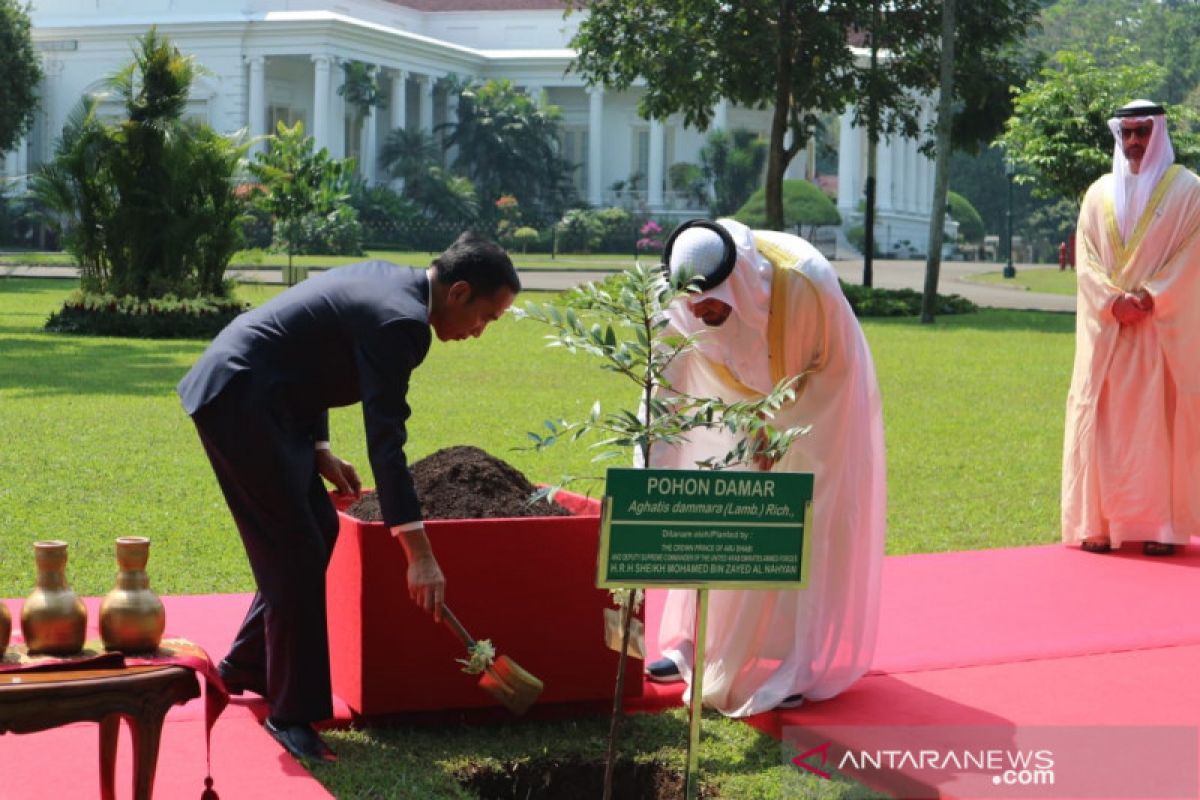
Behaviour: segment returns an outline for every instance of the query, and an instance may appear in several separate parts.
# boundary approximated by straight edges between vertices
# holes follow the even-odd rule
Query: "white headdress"
[[[1135,100],[1121,108],[1108,122],[1115,139],[1113,162],[1113,195],[1115,213],[1123,239],[1128,240],[1154,189],[1167,169],[1174,161],[1174,152],[1166,126],[1166,118],[1162,107],[1148,100]],[[1132,173],[1122,146],[1120,130],[1122,120],[1149,121],[1154,126],[1137,174]]]
[[[751,229],[731,219],[721,219],[715,223],[727,233],[736,255],[732,270],[714,286],[690,297],[693,302],[706,298],[715,298],[731,306],[733,310],[726,322],[717,328],[710,327],[690,313],[683,298],[671,306],[667,313],[675,327],[686,335],[697,334],[697,349],[708,358],[729,368],[742,383],[762,393],[773,389],[767,355],[767,329],[771,296],[772,266],[756,249]],[[709,223],[686,228],[673,236],[666,265],[673,278],[686,269],[693,275],[721,275],[720,262],[728,256],[729,244]]]

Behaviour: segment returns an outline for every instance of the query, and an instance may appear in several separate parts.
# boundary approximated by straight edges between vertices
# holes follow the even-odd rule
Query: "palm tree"
[[[767,144],[757,133],[744,129],[736,129],[731,132],[717,130],[710,134],[701,152],[701,160],[704,173],[713,183],[713,216],[723,216],[732,214],[741,207],[760,184],[767,155]]]
[[[485,208],[491,208],[495,200],[504,195],[515,196],[523,209],[540,209],[544,216],[558,217],[575,192],[569,177],[575,168],[560,155],[561,117],[558,107],[540,105],[531,97],[516,90],[509,80],[494,80],[481,84],[469,84],[462,88],[456,119],[440,126],[447,131],[445,146],[458,149],[453,169],[473,180]]]
[[[479,208],[476,192],[469,178],[450,176],[441,166],[442,146],[427,132],[400,128],[392,131],[385,139],[380,156],[384,168],[390,176],[403,182],[402,196],[414,203],[426,216],[439,219],[452,226],[476,218]]]

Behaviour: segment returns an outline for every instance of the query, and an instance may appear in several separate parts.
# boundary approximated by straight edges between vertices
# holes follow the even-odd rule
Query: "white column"
[[[664,162],[664,125],[659,119],[650,119],[647,189],[647,204],[652,209],[662,208],[663,202]]]
[[[458,109],[461,98],[461,95],[453,91],[446,91],[446,112],[445,122],[452,125],[457,125],[458,119]],[[458,148],[455,146],[445,150],[446,165],[453,165],[457,159],[458,155]],[[485,198],[479,198],[484,202]]]
[[[43,135],[38,137],[36,148],[31,143],[27,150],[26,173],[31,165],[45,163],[53,158],[55,144],[61,135],[65,120],[55,112],[56,102],[61,92],[61,77],[65,66],[62,60],[54,58],[46,58],[42,64],[43,78],[39,100],[41,108],[45,109],[45,126]]]
[[[858,131],[853,125],[853,115],[849,109],[840,114],[839,125],[838,166],[838,207],[844,217],[849,213],[855,213],[858,201],[862,194],[863,189],[861,185],[860,168],[864,155],[860,146],[861,138]]]
[[[23,190],[28,187],[28,179],[30,168],[30,157],[31,145],[28,133],[17,145],[15,161],[15,170],[14,177],[18,178],[18,186]]]
[[[589,98],[588,159],[588,202],[595,207],[601,205],[603,200],[602,185],[603,103],[604,91],[602,87],[589,87],[587,91]]]
[[[918,177],[920,156],[918,140],[908,140],[907,152],[908,198],[908,206],[911,211],[916,213],[919,207],[919,194]]]
[[[806,154],[806,150],[801,150],[793,157],[784,173],[784,179],[789,180],[799,180],[805,178]],[[790,127],[785,133],[785,147],[791,147],[794,141],[794,134]]]
[[[251,142],[250,155],[252,156],[265,148],[261,138],[267,134],[265,78],[265,58],[261,56],[252,56],[247,59],[249,70],[247,93],[247,123],[248,131]]]
[[[390,117],[389,122],[391,130],[402,129],[406,127],[407,104],[406,79],[406,73],[402,70],[397,69],[392,72],[392,78],[389,109]]]
[[[314,140],[314,149],[319,151],[322,147],[329,148],[330,140],[330,125],[331,67],[332,62],[330,57],[325,55],[313,55],[312,59],[314,66],[313,119],[310,133]]]
[[[714,111],[713,122],[709,130],[728,130],[728,121],[729,103],[726,98],[721,98],[715,106]]]
[[[432,134],[433,122],[433,82],[431,76],[426,75],[416,77],[419,89],[419,96],[420,100],[418,125],[420,130]]]
[[[893,165],[894,137],[880,138],[877,154],[877,176],[876,205],[877,211],[894,210],[892,185],[893,179]]]
[[[923,214],[928,213],[931,204],[932,186],[931,174],[934,161],[922,155],[918,165],[918,211]],[[923,131],[929,122],[931,115],[930,108],[923,103],[920,107],[920,125]]]
[[[538,108],[543,108],[545,96],[545,87],[537,84],[530,84],[525,87],[526,93]]]
[[[376,177],[377,133],[378,117],[376,105],[372,104],[368,109],[363,125],[361,140],[361,159],[360,174],[369,185],[375,183]],[[372,79],[376,78],[379,67],[371,66],[368,71]]]
[[[337,75],[330,100],[331,115],[330,124],[330,154],[332,158],[343,159],[347,157],[346,125],[347,105],[344,95],[337,91],[345,82],[345,73],[343,67],[343,60],[339,58],[334,58],[333,63]]]

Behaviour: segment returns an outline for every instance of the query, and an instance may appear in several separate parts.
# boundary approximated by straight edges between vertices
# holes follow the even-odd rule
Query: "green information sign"
[[[597,585],[604,588],[653,586],[683,588],[802,588],[806,587],[813,485],[811,473],[754,472],[612,468],[608,470],[602,520]]]

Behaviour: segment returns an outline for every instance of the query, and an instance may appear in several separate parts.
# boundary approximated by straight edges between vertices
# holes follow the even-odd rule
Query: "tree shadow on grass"
[[[98,339],[29,334],[27,330],[0,328],[0,390],[17,399],[62,395],[95,394],[150,397],[170,395],[191,364],[203,350],[205,342],[188,340],[165,341]]]

